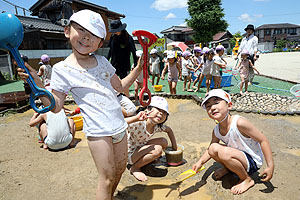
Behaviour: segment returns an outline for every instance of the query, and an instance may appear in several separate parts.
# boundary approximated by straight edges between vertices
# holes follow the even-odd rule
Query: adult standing
[[[126,23],[123,23],[119,20],[112,20],[110,24],[110,28],[109,32],[113,33],[112,34],[110,38],[109,45],[110,49],[108,55],[108,60],[111,59],[111,63],[114,67],[116,69],[116,73],[121,79],[125,78],[130,70],[131,67],[130,62],[130,53],[132,53],[133,58],[135,67],[137,64],[138,59],[136,55],[136,50],[133,38],[128,33],[126,30]]]
[[[257,54],[258,50],[258,39],[254,34],[254,26],[251,24],[250,24],[244,29],[246,32],[246,37],[243,38],[241,42],[241,44],[238,51],[238,55],[237,56],[244,50],[247,50],[249,53],[249,58],[251,61],[253,65],[258,58]],[[250,66],[249,71],[249,84],[253,84],[254,74],[254,70]],[[237,57],[236,58],[237,60]]]

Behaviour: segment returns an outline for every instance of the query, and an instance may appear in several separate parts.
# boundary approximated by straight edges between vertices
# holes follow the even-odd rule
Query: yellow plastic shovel
[[[193,171],[192,169],[186,170],[186,171],[182,173],[176,178],[177,182],[181,182],[187,179],[193,177],[191,176],[197,175],[195,174],[205,169],[205,168],[203,165],[201,168],[196,171],[198,172]]]

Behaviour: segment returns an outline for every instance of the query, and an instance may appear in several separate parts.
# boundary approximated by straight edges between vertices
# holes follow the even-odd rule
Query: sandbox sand
[[[230,194],[230,188],[237,180],[233,174],[228,174],[220,181],[213,180],[211,175],[220,165],[211,160],[205,165],[206,169],[193,177],[179,184],[175,179],[182,172],[191,168],[209,144],[212,130],[215,124],[207,115],[203,109],[190,100],[168,99],[171,114],[167,123],[174,130],[178,143],[184,145],[184,154],[185,164],[177,167],[167,167],[163,163],[144,168],[149,175],[161,177],[149,177],[148,181],[144,183],[139,182],[126,170],[117,189],[115,199],[139,199],[143,200],[158,199],[186,199],[190,200],[201,199],[251,199],[300,199],[300,186],[299,182],[300,176],[300,116],[267,116],[255,114],[235,113],[246,117],[260,129],[269,138],[275,163],[275,172],[272,181],[267,183],[260,182],[256,173],[253,177],[257,184],[244,194],[237,196]],[[48,200],[77,199],[82,200],[95,199],[95,191],[97,184],[97,173],[82,130],[76,133],[76,138],[82,139],[75,148],[57,152],[52,152],[42,149],[37,141],[37,129],[28,127],[28,122],[34,111],[30,110],[24,113],[11,115],[0,118],[0,200],[39,199]],[[159,132],[156,137],[165,135]],[[76,108],[70,104],[69,108]]]

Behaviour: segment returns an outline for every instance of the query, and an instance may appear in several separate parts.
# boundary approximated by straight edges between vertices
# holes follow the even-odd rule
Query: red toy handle
[[[148,49],[152,44],[156,42],[157,38],[158,37],[149,32],[142,30],[136,30],[132,32],[133,36],[137,36],[139,42],[143,48],[143,58],[144,62],[143,67],[143,87],[139,95],[139,99],[142,106],[147,106],[150,104],[151,100],[151,93],[149,89],[148,88],[148,72],[147,68],[148,54]],[[143,98],[145,93],[147,93],[149,98],[147,102],[143,102]],[[142,36],[144,36],[144,38],[148,38],[148,41],[142,39]]]

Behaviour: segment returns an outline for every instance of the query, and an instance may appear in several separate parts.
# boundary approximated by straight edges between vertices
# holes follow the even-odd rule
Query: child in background
[[[146,175],[141,171],[141,167],[155,160],[161,156],[163,150],[167,147],[168,143],[167,139],[163,138],[163,137],[151,139],[152,136],[157,132],[166,132],[171,142],[173,150],[177,150],[177,145],[174,134],[171,128],[163,124],[167,121],[169,115],[168,106],[167,100],[163,97],[153,96],[150,105],[143,111],[139,112],[136,116],[130,117],[125,119],[129,125],[127,135],[128,133],[128,162],[131,166],[129,170],[132,175],[139,181],[147,181]]]
[[[118,77],[115,73],[115,68],[109,63],[105,57],[93,54],[96,50],[102,46],[106,37],[106,26],[100,14],[89,10],[80,10],[71,16],[69,26],[65,27],[65,36],[69,38],[72,49],[72,53],[64,60],[54,65],[52,73],[51,82],[52,93],[55,99],[55,106],[53,110],[56,113],[62,109],[66,95],[70,91],[76,103],[80,107],[83,118],[83,130],[86,135],[90,151],[95,163],[99,177],[96,195],[96,200],[105,199],[111,200],[126,166],[127,160],[127,138],[126,130],[128,125],[123,117],[120,104],[117,98],[115,90],[118,92],[123,92],[129,88],[142,70],[143,63],[140,58],[137,66],[128,76],[121,80]],[[44,87],[34,70],[28,64],[27,66],[38,87],[44,88]],[[28,76],[24,70],[19,68],[19,74],[24,81]],[[49,99],[41,97],[42,102],[46,106],[50,104]]]
[[[141,72],[139,76],[137,78],[134,83],[135,97],[135,104],[138,105],[139,105],[139,90],[143,88],[143,72]],[[137,52],[136,50],[136,56],[139,58],[141,58],[143,54],[143,51],[142,50],[138,50]],[[135,67],[133,63],[132,70]]]
[[[243,95],[243,86],[245,86],[245,93],[249,93],[248,92],[247,88],[248,90],[249,72],[249,68],[252,67],[259,75],[259,72],[253,65],[251,61],[248,57],[249,57],[249,53],[248,50],[243,50],[241,53],[241,59],[238,64],[236,68],[239,70],[241,82],[240,85],[240,94]]]
[[[182,75],[184,79],[183,87],[183,91],[186,91],[186,84],[188,81],[187,90],[188,92],[192,92],[194,90],[190,89],[191,81],[191,71],[194,70],[192,62],[190,59],[191,53],[188,51],[184,51],[182,55],[183,58],[182,63]]]
[[[214,50],[212,49],[207,49],[209,48],[205,49],[203,60],[203,69],[201,74],[202,74],[204,79],[205,76],[206,80],[206,95],[209,92],[212,78],[211,71],[212,66],[214,63],[213,56],[214,58]],[[199,82],[197,89],[196,88],[195,92],[199,91],[200,87],[201,87],[201,83],[203,79],[201,81],[201,76]]]
[[[224,49],[223,45],[218,45],[216,48],[216,54],[213,59],[214,59],[214,62],[211,73],[213,77],[214,83],[214,88],[220,88],[221,84],[222,77],[221,70],[226,68],[226,60],[224,63],[224,59],[223,61],[222,56],[224,53],[225,47]]]
[[[160,60],[157,54],[157,50],[156,49],[152,49],[150,52],[151,57],[150,58],[149,62],[150,68],[150,70],[152,74],[152,85],[156,84],[155,83],[155,77],[157,77],[156,85],[160,84],[159,83],[160,77]]]
[[[48,55],[44,54],[41,57],[41,61],[43,64],[44,65],[40,66],[38,73],[38,77],[39,75],[42,79],[44,86],[47,87],[50,85],[52,70],[52,68],[50,64],[50,57]]]
[[[195,65],[194,76],[197,77],[194,81],[192,87],[196,89],[197,87],[195,86],[196,84],[199,80],[201,76],[203,63],[202,55],[203,55],[202,51],[200,47],[195,47],[194,50],[194,57],[193,57]],[[201,82],[203,79],[202,77],[202,79]]]
[[[74,147],[76,143],[76,141],[74,137],[76,128],[73,119],[68,119],[65,113],[63,108],[61,111],[57,113],[49,112],[41,114],[35,112],[30,120],[29,125],[32,127],[38,125],[39,129],[39,135],[44,144],[43,143],[43,148],[46,149],[48,148],[52,150],[60,150],[65,148],[69,146],[70,147]]]
[[[163,53],[163,58],[162,62],[163,62],[165,68],[165,66],[168,60],[167,56],[168,54],[168,50],[165,50]]]
[[[230,171],[235,173],[239,177],[240,181],[230,189],[233,194],[240,194],[246,191],[255,184],[254,180],[249,176],[261,168],[263,163],[263,154],[267,163],[267,168],[260,174],[265,177],[261,181],[268,181],[272,178],[274,170],[274,164],[272,156],[272,153],[269,142],[266,137],[256,127],[243,117],[236,115],[233,116],[229,113],[232,106],[230,95],[221,89],[214,89],[209,92],[202,103],[202,107],[206,109],[207,113],[210,118],[219,122],[213,130],[211,142],[208,148],[196,164],[194,164],[192,168],[195,172],[211,158],[223,165],[223,167],[215,171],[214,175],[216,179],[220,179]],[[221,140],[225,145],[219,143]]]
[[[167,61],[164,69],[163,70],[161,77],[162,80],[164,80],[165,74],[167,71],[168,69],[168,81],[170,92],[171,94],[175,94],[177,93],[176,90],[178,79],[180,76],[181,78],[181,68],[175,57],[175,52],[173,51],[169,51],[167,57],[168,61]]]
[[[182,73],[182,60],[183,60],[182,56],[182,52],[180,51],[175,51],[175,58],[177,61],[179,65],[181,70],[180,70]],[[183,81],[183,79],[182,74],[180,78],[179,76],[179,80]]]
[[[202,50],[202,52],[201,52],[203,56],[201,62],[202,64],[203,62],[202,66],[201,64],[198,68],[195,69],[196,72],[199,68],[199,67],[201,68],[201,72],[199,76],[199,82],[197,88],[194,92],[198,92],[200,89],[202,82],[205,77],[205,75],[203,73],[204,70],[204,60],[207,60],[208,52],[210,49],[208,47],[204,47]],[[196,86],[197,81],[196,83],[196,79],[194,83]]]

